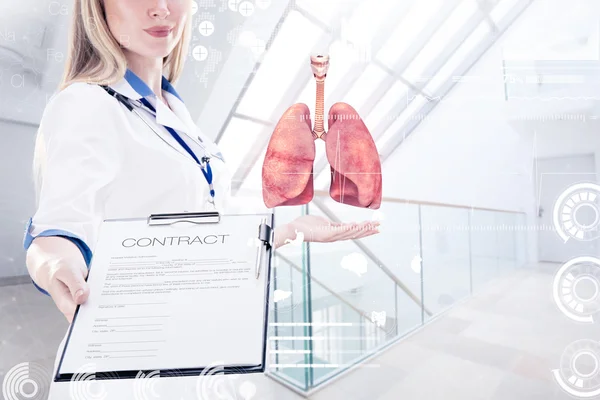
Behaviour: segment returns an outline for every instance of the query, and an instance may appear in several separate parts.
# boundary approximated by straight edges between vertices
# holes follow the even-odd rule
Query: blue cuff
[[[36,288],[42,293],[48,296],[50,296],[50,294],[42,288],[36,284],[33,280],[32,278],[31,280],[32,282],[35,287]]]
[[[88,268],[90,266],[92,258],[92,253],[88,245],[80,238],[76,235],[67,231],[56,229],[48,229],[35,236],[38,237],[45,237],[56,236],[68,239],[78,247],[82,254]],[[27,250],[30,246],[35,237],[34,238],[30,233],[32,222],[32,218],[30,218],[27,224],[23,241],[24,249]],[[32,282],[37,289],[44,294],[49,295],[49,293],[37,285],[32,278]]]

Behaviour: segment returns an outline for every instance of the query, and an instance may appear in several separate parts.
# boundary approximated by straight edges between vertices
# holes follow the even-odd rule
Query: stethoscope
[[[181,152],[162,137],[162,136],[137,110],[137,108],[149,108],[155,116],[156,110],[146,99],[142,97],[141,100],[132,100],[124,96],[105,85],[99,85],[112,96],[114,97],[130,111],[136,114],[157,136],[172,148],[179,153]],[[195,161],[199,166],[209,186],[210,197],[208,201],[215,208],[215,192],[213,184],[213,176],[210,164],[210,157],[205,155],[199,159],[174,129],[163,125],[173,137],[186,151]],[[199,138],[201,142],[203,141]]]

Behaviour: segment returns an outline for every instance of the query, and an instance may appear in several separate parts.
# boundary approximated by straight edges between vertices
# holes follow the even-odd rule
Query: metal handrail
[[[516,214],[527,214],[523,211],[499,209],[482,207],[461,205],[459,204],[446,203],[430,201],[417,200],[411,199],[407,199],[388,197],[382,197],[382,203],[385,202],[406,204],[425,205],[458,208],[470,210],[489,211],[509,213]],[[320,190],[314,190],[314,197],[328,197],[330,196],[328,192]]]

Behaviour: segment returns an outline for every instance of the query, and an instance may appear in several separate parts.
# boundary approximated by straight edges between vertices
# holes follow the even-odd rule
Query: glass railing
[[[275,254],[271,288],[271,305],[269,325],[269,345],[268,374],[298,390],[308,392],[424,324],[459,301],[482,289],[496,278],[525,265],[525,214],[452,206],[425,204],[388,199],[379,210],[361,209],[340,204],[325,196],[317,194],[312,202],[306,206],[276,208],[275,221],[287,222],[302,214],[320,215],[332,220],[348,222],[381,219],[381,233],[366,238],[332,243],[291,243],[278,249]]]

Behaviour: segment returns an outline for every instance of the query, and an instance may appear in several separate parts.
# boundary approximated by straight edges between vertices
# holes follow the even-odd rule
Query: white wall
[[[586,121],[566,121],[540,122],[529,124],[523,128],[527,134],[532,135],[535,148],[536,157],[541,158],[559,157],[594,154],[596,161],[596,172],[600,175],[600,136],[597,135],[600,130],[600,120],[596,119],[590,120],[588,115],[586,115]],[[595,114],[592,110],[589,114]]]
[[[478,77],[477,83],[459,82],[441,102],[384,163],[384,195],[393,197],[532,213],[534,208],[532,172],[532,137],[520,134],[508,124],[505,114],[504,82],[502,70],[502,47],[505,40],[504,36],[493,46],[483,56],[467,74],[472,77]],[[534,257],[538,252],[529,250],[529,256]],[[522,17],[527,19],[528,9]]]
[[[28,220],[34,210],[34,196],[33,181],[31,175],[31,167],[34,141],[36,130],[34,126],[0,122],[0,258],[0,278],[27,274],[25,263],[25,255],[22,244],[26,221]]]
[[[533,165],[534,153],[539,157],[596,152],[597,166],[600,166],[600,141],[597,136],[598,120],[574,121],[559,121],[512,124],[511,119],[530,114],[540,115],[579,109],[589,111],[594,102],[569,100],[561,102],[531,101],[505,101],[502,61],[509,54],[517,54],[521,50],[521,56],[543,59],[544,48],[553,46],[554,37],[548,35],[548,31],[560,32],[562,39],[580,31],[580,21],[585,12],[573,12],[574,7],[552,0],[534,2],[495,44],[483,56],[466,75],[478,78],[476,83],[459,82],[384,164],[384,195],[403,198],[526,212],[528,225],[536,224]],[[529,262],[537,261],[537,233],[531,230],[528,235]],[[590,2],[582,2],[579,8],[592,10],[595,6]],[[557,22],[556,15],[564,17]]]
[[[505,112],[504,78],[502,68],[503,48],[511,29],[518,29],[518,22],[489,49],[468,73],[468,77],[477,77],[477,82],[459,82],[441,102],[384,163],[384,171],[395,171],[384,175],[386,195],[397,197],[517,211],[527,211],[530,196],[522,190],[529,188],[528,176],[531,168],[531,138],[521,135],[507,123]],[[520,22],[526,24],[536,11],[530,7],[521,17]]]
[[[580,104],[581,109],[562,114],[569,120],[555,121],[541,121],[512,123],[516,128],[521,131],[523,136],[528,136],[532,144],[531,152],[537,160],[550,158],[594,155],[596,177],[600,177],[600,138],[598,134],[600,127],[600,121],[596,119],[590,119],[590,116],[599,116],[600,113],[582,102],[575,102]],[[531,221],[535,221],[535,217],[531,217]],[[536,240],[535,236],[530,240]],[[536,247],[532,250],[537,252]]]

